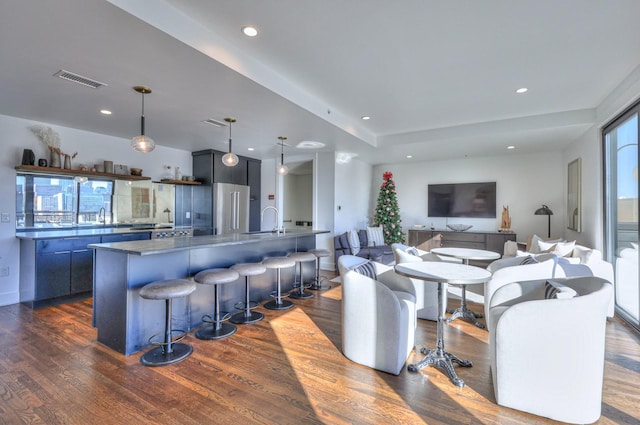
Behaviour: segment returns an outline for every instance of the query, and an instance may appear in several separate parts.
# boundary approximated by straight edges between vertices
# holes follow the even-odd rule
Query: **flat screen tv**
[[[428,217],[462,217],[485,218],[496,218],[496,182],[484,182],[482,183],[431,184],[428,185]]]

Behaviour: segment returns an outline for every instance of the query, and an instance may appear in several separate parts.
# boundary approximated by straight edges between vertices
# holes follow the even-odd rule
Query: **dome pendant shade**
[[[229,152],[222,156],[222,161],[225,166],[233,167],[237,165],[239,161],[238,156],[232,152],[232,145],[231,128],[231,124],[237,120],[234,118],[225,118],[224,120],[229,123]]]
[[[131,147],[135,150],[140,152],[147,153],[153,151],[155,147],[155,143],[153,139],[145,135],[145,128],[144,105],[144,95],[153,92],[150,88],[143,86],[136,86],[132,88],[137,92],[142,94],[142,104],[141,127],[141,134],[131,139]]]
[[[284,136],[280,136],[277,138],[281,141],[279,143],[281,146],[281,163],[277,170],[278,174],[283,176],[288,174],[289,170],[288,166],[284,164],[284,156],[283,152],[284,146],[284,141],[288,138]]]

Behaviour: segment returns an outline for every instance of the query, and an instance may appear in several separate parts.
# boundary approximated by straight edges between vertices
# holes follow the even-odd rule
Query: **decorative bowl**
[[[452,230],[458,232],[462,232],[468,230],[473,227],[472,225],[464,224],[448,224],[445,226]]]
[[[130,174],[134,176],[141,176],[142,174],[142,169],[138,168],[131,167],[130,170]]]

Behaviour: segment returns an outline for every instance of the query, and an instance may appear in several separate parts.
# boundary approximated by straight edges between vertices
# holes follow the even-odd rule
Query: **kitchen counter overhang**
[[[148,346],[149,337],[162,331],[164,324],[164,302],[142,299],[138,293],[144,285],[159,280],[178,278],[191,278],[201,270],[212,268],[225,268],[237,263],[260,262],[266,257],[283,256],[292,252],[305,251],[316,247],[316,235],[330,232],[322,230],[299,230],[279,234],[261,233],[211,236],[94,244],[88,246],[94,250],[94,323],[98,332],[98,341],[122,354],[129,355]],[[196,291],[188,297],[178,298],[173,301],[174,328],[190,331],[202,325],[202,316],[213,311],[213,287],[209,285],[198,285]],[[244,277],[220,287],[220,306],[222,311],[235,312],[235,304],[244,299]],[[270,299],[275,286],[275,270],[268,270],[264,274],[251,277],[251,296],[253,300],[262,301]],[[283,269],[281,275],[283,292],[293,289],[295,267]],[[315,273],[315,267],[309,265],[304,267],[303,275],[306,283]]]

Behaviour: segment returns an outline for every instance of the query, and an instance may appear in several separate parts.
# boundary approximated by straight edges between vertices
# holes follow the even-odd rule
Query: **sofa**
[[[371,261],[358,256],[344,255],[338,260],[342,286],[342,316],[341,320],[342,342],[342,351],[345,356],[356,363],[398,376],[414,346],[416,326],[416,299],[414,287],[410,279],[396,274],[392,267]],[[354,270],[365,264],[373,268],[375,278]]]
[[[567,276],[583,276],[586,274],[600,277],[610,282],[614,282],[614,273],[612,264],[603,260],[602,254],[599,250],[580,245],[572,241],[567,241],[560,239],[550,240],[546,240],[534,234],[527,244],[518,243],[513,241],[505,241],[503,259],[520,256],[537,255],[547,253],[555,254],[558,258],[558,264],[564,271]]]
[[[553,280],[571,289],[573,293],[568,297],[553,296],[553,291],[549,291],[546,280],[518,282],[507,284],[496,291],[490,302],[489,311],[490,318],[489,343],[492,380],[497,404],[567,423],[583,424],[596,422],[601,414],[605,344],[606,316],[613,292],[612,284],[604,279],[593,277],[579,277]]]
[[[358,230],[357,232],[359,240],[360,249],[358,253],[354,253],[349,243],[348,234],[347,232],[334,237],[334,257],[335,271],[338,272],[338,260],[343,255],[355,255],[359,257],[375,261],[379,263],[390,265],[395,260],[390,245],[377,245],[369,246],[369,241],[366,230]]]

